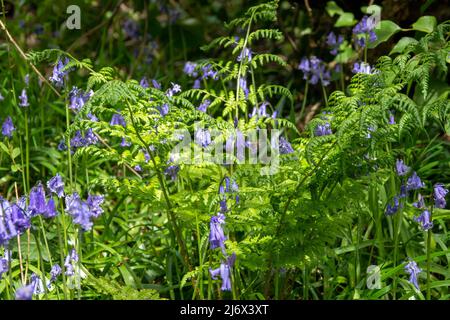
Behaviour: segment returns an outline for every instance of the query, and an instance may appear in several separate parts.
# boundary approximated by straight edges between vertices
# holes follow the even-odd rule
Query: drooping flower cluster
[[[225,186],[222,182],[219,188],[219,196],[221,197],[220,204],[220,211],[216,215],[211,217],[210,224],[210,233],[209,238],[211,251],[219,247],[225,259],[221,263],[219,268],[209,270],[212,278],[216,280],[219,275],[222,281],[221,291],[231,291],[231,269],[234,264],[236,257],[234,253],[228,257],[226,251],[225,243],[226,237],[223,228],[226,219],[225,214],[228,210],[227,205],[227,195],[235,196],[236,205],[239,201],[239,195],[237,194],[239,190],[238,186],[235,180],[230,179],[229,177],[225,177],[224,180]]]
[[[212,102],[208,99],[205,99],[200,105],[197,109],[198,110],[202,112],[206,113],[207,109],[211,103]]]
[[[410,259],[410,261],[406,264],[404,269],[406,273],[410,274],[409,275],[409,282],[414,285],[414,287],[418,290],[420,290],[418,282],[418,276],[421,271],[422,273],[422,271],[418,266],[416,262]]]
[[[326,42],[330,49],[331,49],[330,53],[335,56],[336,55],[338,54],[339,48],[342,43],[343,43],[344,39],[342,35],[339,35],[337,38],[336,35],[335,36],[334,32],[330,32],[327,37],[327,41]]]
[[[5,120],[2,125],[2,135],[6,137],[11,138],[13,133],[14,130],[15,132],[15,128],[13,124],[12,119],[9,115]]]
[[[244,47],[240,53],[237,58],[237,61],[240,62],[244,61],[249,62],[252,60],[252,56],[253,54],[252,50],[246,47]]]
[[[28,107],[29,105],[27,93],[25,87],[23,90],[22,88],[21,95],[19,97],[20,103],[19,101],[19,106],[24,107]]]
[[[91,229],[93,225],[92,219],[99,217],[103,210],[100,206],[104,200],[104,196],[98,196],[88,195],[87,201],[82,201],[78,193],[74,192],[74,193],[65,197],[65,205],[66,203],[65,211],[73,218],[73,222],[81,227],[85,232]]]
[[[84,137],[80,130],[76,131],[74,136],[70,141],[71,146],[73,153],[77,148],[81,147],[84,147],[95,144],[98,142],[98,138],[94,133],[92,128],[88,128],[90,129],[87,129],[84,135]]]
[[[435,207],[438,208],[445,208],[446,204],[446,202],[445,198],[449,191],[449,190],[445,188],[443,184],[439,183],[437,183],[434,187],[434,193]]]
[[[201,86],[201,80],[205,80],[209,78],[213,78],[211,79],[216,80],[218,79],[218,75],[217,71],[214,71],[211,65],[207,64],[201,67],[199,67],[197,63],[189,61],[187,61],[184,66],[183,71],[184,73],[190,77],[195,78],[196,78],[194,82],[193,88],[198,90]]]
[[[211,144],[211,135],[208,129],[200,128],[198,128],[196,132],[194,137],[195,139],[195,143],[204,148],[205,148]]]
[[[377,37],[374,31],[376,25],[376,21],[374,17],[373,16],[369,17],[368,16],[364,16],[360,22],[353,28],[353,33],[356,37],[356,42],[360,47],[364,47],[367,45],[366,41],[367,39],[369,43],[372,43],[377,40]]]
[[[167,97],[171,97],[175,94],[181,92],[181,86],[178,84],[171,82],[172,87],[170,88],[166,91],[166,95]]]
[[[267,107],[269,104],[266,100],[259,105],[259,107],[257,106],[254,107],[251,114],[249,114],[249,118],[253,118],[254,117],[258,118],[262,117],[263,118],[268,117],[272,117],[274,120],[277,116],[277,111],[274,111],[272,115],[268,114],[267,111]]]
[[[64,70],[66,66],[69,62],[69,58],[65,58],[63,62],[60,58],[54,67],[52,75],[49,79],[56,87],[62,88],[64,85],[65,80],[70,70],[68,69]]]
[[[77,112],[81,109],[94,93],[92,90],[86,93],[74,86],[70,92],[69,95],[69,108]]]
[[[322,125],[320,124],[317,126],[314,132],[315,136],[320,136],[331,135],[332,133],[331,126],[329,122],[326,122],[326,123]]]
[[[9,267],[10,256],[10,252],[9,250],[5,250],[5,252],[4,256],[0,257],[0,280],[2,279],[2,275],[8,271]]]
[[[371,67],[368,63],[363,62],[357,63],[359,62],[355,62],[353,66],[352,72],[356,74],[359,73],[368,74],[372,74],[376,73],[376,72],[375,68]]]
[[[294,152],[294,150],[291,145],[287,139],[281,136],[279,138],[279,148],[280,154],[289,154]]]
[[[303,79],[308,81],[311,84],[316,85],[320,81],[323,86],[327,86],[330,83],[331,75],[330,71],[326,69],[326,66],[324,62],[315,56],[309,58],[303,57],[297,68],[303,72]]]

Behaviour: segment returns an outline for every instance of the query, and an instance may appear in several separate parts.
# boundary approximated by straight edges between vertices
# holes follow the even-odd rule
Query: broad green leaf
[[[432,16],[422,16],[412,25],[412,29],[418,31],[420,31],[428,33],[432,32],[435,28],[437,24],[437,22],[436,17]]]
[[[335,24],[335,27],[347,27],[355,25],[357,22],[354,17],[353,13],[343,12],[338,19]]]
[[[336,14],[340,15],[344,13],[344,11],[337,5],[335,1],[329,1],[326,6],[326,10],[328,14],[332,17]]]
[[[402,53],[408,45],[412,44],[416,44],[419,42],[415,39],[410,37],[404,37],[399,40],[399,41],[394,47],[389,54],[390,55],[392,55],[394,53]]]
[[[386,41],[393,35],[402,29],[399,26],[393,22],[389,20],[384,20],[380,22],[375,29],[376,37],[377,35],[377,40],[369,45],[370,49],[375,47],[379,44]]]

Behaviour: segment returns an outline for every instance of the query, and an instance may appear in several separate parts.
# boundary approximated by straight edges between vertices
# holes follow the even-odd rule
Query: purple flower
[[[146,77],[145,76],[141,78],[140,82],[140,86],[145,89],[145,88],[149,88],[149,83]]]
[[[92,113],[88,113],[87,116],[88,119],[94,122],[98,122],[98,118],[93,114]]]
[[[9,252],[7,251],[5,251],[5,255],[4,257],[0,257],[0,280],[2,279],[2,275],[9,270]]]
[[[394,215],[398,210],[400,206],[399,201],[399,197],[395,196],[393,199],[393,204],[388,204],[386,208],[385,215],[390,216]]]
[[[72,276],[75,274],[75,270],[74,269],[75,265],[79,260],[79,258],[77,252],[76,253],[75,249],[72,249],[70,253],[66,256],[64,265],[66,270],[65,274],[68,276]]]
[[[92,90],[86,93],[74,86],[70,92],[69,95],[69,107],[71,110],[78,111],[81,109],[94,93]]]
[[[91,220],[91,212],[88,204],[82,201],[77,192],[72,194],[65,197],[66,206],[65,211],[73,218],[73,222],[81,226],[84,231],[88,231],[92,228],[93,224]]]
[[[30,281],[32,285],[33,283],[34,288],[33,289],[33,294],[41,294],[45,292],[43,282],[40,278],[39,276],[34,273],[30,276]]]
[[[3,136],[11,138],[12,136],[12,134],[15,129],[14,125],[13,124],[12,119],[9,115],[5,120],[2,125],[2,132]]]
[[[31,284],[24,286],[18,289],[17,290],[15,294],[15,300],[32,300],[33,295],[34,291],[35,285],[36,284],[32,283]]]
[[[409,282],[414,285],[417,290],[420,290],[418,282],[418,274],[423,271],[418,267],[418,266],[416,262],[410,259],[409,263],[405,265],[405,269],[404,267],[405,272],[409,274],[410,278],[409,277]]]
[[[407,174],[409,172],[410,168],[404,164],[403,160],[399,159],[397,159],[396,164],[396,169],[398,176],[403,176]]]
[[[49,79],[55,86],[60,88],[64,86],[64,81],[69,71],[70,70],[63,70],[68,63],[70,59],[66,58],[65,57],[64,63],[60,58],[54,67],[52,76]]]
[[[126,19],[123,23],[123,30],[127,38],[136,39],[139,37],[139,28],[138,23],[131,19]]]
[[[57,213],[55,205],[55,203],[52,197],[48,200],[48,201],[46,205],[46,210],[43,214],[44,217],[47,218],[51,218],[56,217]]]
[[[123,147],[127,147],[131,146],[131,143],[126,141],[125,137],[123,137],[121,141],[121,142],[120,146]]]
[[[298,69],[302,71],[304,76],[303,79],[308,81],[311,84],[316,85],[320,81],[323,86],[327,86],[330,82],[331,76],[330,70],[326,70],[326,66],[324,62],[315,56],[312,56],[309,60],[304,57],[299,64]]]
[[[198,110],[202,112],[206,112],[207,109],[211,102],[209,102],[211,101],[207,99],[203,101],[197,109]]]
[[[356,74],[358,73],[369,74],[373,74],[375,73],[375,69],[373,68],[368,64],[363,62],[359,63],[355,62],[353,67],[352,72]]]
[[[323,125],[318,125],[315,130],[315,133],[314,131],[315,136],[320,136],[331,135],[332,133],[331,127],[330,123],[327,122]]]
[[[189,61],[185,63],[183,71],[186,74],[191,77],[197,77],[198,73],[196,71],[197,64]]]
[[[293,152],[294,152],[294,150],[288,140],[283,137],[280,136],[279,139],[279,149],[281,154],[289,154]]]
[[[193,89],[199,89],[201,88],[201,84],[200,79],[196,79],[194,82],[193,87]]]
[[[199,145],[205,148],[206,147],[210,144],[211,144],[211,137],[210,133],[208,129],[204,129],[200,128],[196,131],[195,136],[195,142]]]
[[[50,279],[50,283],[55,281],[60,274],[62,273],[62,270],[58,263],[52,266],[50,273],[51,277]]]
[[[236,258],[236,254],[234,253],[229,257],[227,258],[225,262],[222,262],[219,268],[215,269],[210,269],[210,274],[212,278],[212,279],[216,280],[219,275],[220,275],[222,281],[221,290],[224,291],[231,291],[231,285],[230,270],[234,264]]]
[[[21,95],[19,97],[20,103],[19,101],[19,106],[24,107],[28,107],[29,105],[28,98],[27,94],[26,89],[22,89]]]
[[[449,190],[445,188],[443,184],[439,183],[434,185],[434,191],[435,207],[438,208],[445,208],[446,204],[446,202],[445,198]]]
[[[212,78],[213,80],[217,80],[218,76],[218,73],[212,69],[212,67],[209,63],[201,68],[202,74],[201,79],[205,79]]]
[[[210,236],[209,234],[210,247],[211,249],[220,248],[224,249],[225,247],[224,241],[226,240],[222,226],[225,222],[225,215],[221,213],[219,213],[216,215],[211,217],[210,224]]]
[[[249,62],[252,60],[252,53],[251,49],[244,47],[242,51],[240,53],[237,58],[237,61],[240,62],[246,60]]]
[[[333,55],[337,55],[338,54],[338,50],[340,46],[343,42],[344,40],[342,35],[339,35],[337,39],[336,36],[333,32],[330,32],[327,37],[327,41],[326,42],[327,44],[331,49],[330,53]]]
[[[161,116],[163,117],[169,113],[169,105],[166,103],[161,106],[157,107],[157,108],[159,111]]]
[[[247,86],[247,82],[245,78],[241,77],[239,79],[239,86],[243,91],[245,95],[246,98],[248,98],[249,92],[249,90]]]
[[[166,95],[167,97],[171,97],[176,93],[182,92],[181,91],[181,86],[175,83],[171,82],[172,86],[172,87],[167,90]]]
[[[134,170],[138,172],[141,172],[142,171],[142,167],[140,165],[136,165],[135,167],[134,165]]]
[[[97,218],[105,211],[99,206],[103,203],[104,199],[104,196],[102,195],[91,195],[89,194],[86,202],[89,208],[91,216],[95,218]]]
[[[64,183],[61,176],[58,173],[47,182],[47,186],[51,192],[55,193],[58,197],[59,198],[63,197],[64,195]]]
[[[110,123],[110,125],[120,125],[124,127],[126,127],[126,123],[122,115],[118,113],[115,113],[112,117]]]
[[[425,208],[425,205],[423,196],[419,193],[418,196],[418,201],[413,203],[412,205],[417,208],[421,209]]]
[[[416,172],[413,172],[412,176],[409,178],[408,178],[406,187],[408,191],[411,190],[416,190],[425,187],[425,185],[418,176]]]
[[[29,74],[26,74],[24,77],[24,82],[27,87],[29,86],[29,81],[30,77]]]
[[[47,211],[47,207],[45,197],[45,192],[43,187],[42,184],[38,184],[38,185],[32,188],[30,192],[29,199],[29,204],[28,209],[30,212],[32,217],[39,214],[43,214]]]
[[[431,220],[430,213],[428,210],[424,210],[420,216],[419,217],[415,217],[414,220],[415,221],[421,224],[422,229],[425,231],[426,231],[432,228],[433,227],[433,223]]]
[[[152,83],[153,87],[159,90],[161,90],[161,86],[160,83],[159,83],[154,79],[152,79]]]
[[[364,47],[365,47],[366,43],[366,36],[370,37],[369,38],[369,43],[374,43],[377,39],[377,37],[374,31],[373,31],[376,25],[376,21],[374,17],[372,17],[364,16],[360,22],[353,28],[353,33],[357,38],[357,42],[359,46]]]
[[[180,167],[177,165],[170,165],[165,169],[164,173],[171,178],[172,181],[175,181],[177,177],[178,171],[179,173]]]
[[[396,123],[395,120],[394,114],[391,112],[389,114],[389,124],[393,125],[394,124]]]

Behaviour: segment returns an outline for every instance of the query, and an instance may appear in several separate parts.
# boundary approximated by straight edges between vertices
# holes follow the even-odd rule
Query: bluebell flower
[[[201,79],[205,79],[212,78],[213,80],[217,80],[218,78],[218,72],[217,72],[213,70],[211,65],[209,63],[201,68],[202,74]]]
[[[71,195],[67,195],[65,198],[66,207],[65,210],[73,219],[73,223],[80,225],[85,232],[91,229],[94,223],[91,220],[91,213],[89,207],[87,203],[82,201],[78,194],[76,192]]]
[[[199,89],[201,88],[201,84],[200,79],[196,79],[194,82],[193,87],[193,89]]]
[[[62,268],[58,265],[60,264],[56,264],[52,266],[50,273],[51,279],[50,277],[49,287],[52,282],[56,281],[57,277],[62,274]]]
[[[279,148],[280,154],[290,154],[290,153],[294,152],[294,150],[288,140],[281,136],[279,138]]]
[[[420,209],[426,208],[425,207],[425,205],[423,196],[419,193],[418,196],[418,201],[413,203],[412,205],[417,208]]]
[[[405,272],[409,274],[409,282],[414,285],[417,290],[420,290],[418,282],[418,276],[421,271],[422,273],[422,271],[418,266],[416,262],[410,259],[409,263],[405,265],[405,269],[404,267]]]
[[[200,128],[196,131],[195,136],[195,142],[199,145],[205,148],[206,147],[211,144],[211,137],[210,133],[208,129],[204,129]]]
[[[336,55],[338,54],[338,50],[341,44],[343,43],[344,39],[342,35],[338,35],[340,36],[336,37],[337,36],[333,33],[335,32],[330,32],[327,37],[327,41],[326,42],[328,46],[329,46],[331,50],[330,52],[332,55]]]
[[[122,115],[118,113],[114,113],[112,117],[110,123],[110,125],[120,125],[124,127],[126,127],[126,123]]]
[[[33,294],[41,294],[45,292],[43,281],[41,280],[39,276],[34,273],[30,276],[30,281],[32,285],[33,283],[34,288],[33,289]]]
[[[145,88],[149,88],[149,83],[146,77],[145,76],[141,78],[140,82],[140,86],[145,89]]]
[[[28,209],[30,212],[31,216],[35,216],[37,215],[46,213],[47,209],[46,201],[45,196],[45,191],[43,186],[39,182],[39,184],[31,189],[29,196],[29,204]]]
[[[218,213],[217,215],[211,217],[210,224],[210,236],[209,234],[210,247],[211,249],[220,248],[224,249],[225,245],[224,242],[226,239],[222,226],[225,222],[225,217],[222,213]]]
[[[34,283],[30,283],[32,284],[26,285],[16,290],[15,296],[15,300],[32,300],[33,295],[34,291],[34,287],[35,287]]]
[[[316,85],[320,81],[323,86],[327,86],[330,82],[331,78],[331,74],[329,70],[327,70],[324,62],[315,56],[311,56],[309,60],[304,56],[297,68],[303,72],[303,79],[308,81],[311,84]]]
[[[82,147],[86,144],[85,140],[80,130],[77,130],[75,133],[74,137],[70,140],[70,145],[75,148]]]
[[[19,201],[11,206],[11,215],[10,217],[11,221],[14,225],[17,230],[18,233],[21,234],[31,226],[30,219],[28,215],[25,206],[26,208],[26,201],[25,197],[22,197]]]
[[[166,103],[161,106],[158,106],[157,108],[159,111],[161,116],[163,117],[169,113],[169,105]]]
[[[61,139],[57,147],[57,148],[59,151],[63,151],[67,150],[67,147],[64,139]]]
[[[225,262],[222,262],[219,268],[215,269],[210,269],[210,274],[212,278],[212,279],[216,280],[219,275],[220,275],[222,281],[221,290],[224,291],[231,291],[231,282],[230,271],[232,267],[234,264],[236,257],[235,253],[233,253],[233,255],[227,258]]]
[[[243,49],[238,56],[237,59],[238,62],[245,61],[250,62],[252,59],[252,53],[251,49],[244,47]]]
[[[403,176],[407,174],[410,171],[410,167],[406,166],[403,161],[404,160],[398,159],[397,158],[396,165],[396,169],[398,176]]]
[[[131,146],[131,143],[127,141],[125,137],[122,137],[122,139],[120,145],[122,147],[127,147]]]
[[[72,249],[70,253],[66,256],[64,265],[66,272],[64,273],[68,276],[72,276],[75,275],[75,265],[78,261],[79,259],[78,255],[75,250],[76,249]]]
[[[21,95],[19,97],[20,103],[19,101],[19,106],[24,107],[28,107],[29,105],[28,98],[27,94],[26,89],[22,89]]]
[[[400,206],[399,201],[399,197],[395,196],[393,199],[393,204],[388,204],[385,211],[385,215],[390,216],[394,215],[398,210]]]
[[[330,123],[326,122],[324,125],[320,125],[320,124],[317,126],[314,132],[315,136],[320,136],[331,135],[332,133],[331,127]]]
[[[433,223],[431,220],[430,212],[428,210],[424,210],[419,217],[415,217],[414,220],[415,221],[421,224],[422,229],[425,231],[426,231],[432,228],[433,227]]]
[[[245,78],[244,77],[240,77],[239,80],[239,87],[242,89],[244,93],[246,98],[248,98],[249,92],[249,90],[247,86],[247,82]]]
[[[46,206],[46,210],[43,214],[44,217],[47,218],[53,218],[57,216],[57,212],[54,200],[51,196],[50,198],[47,202]]]
[[[408,178],[407,182],[407,186],[406,186],[408,191],[411,190],[416,190],[425,187],[425,185],[421,180],[419,177],[416,172],[413,172],[412,176]]]
[[[24,77],[24,82],[27,87],[29,86],[29,82],[30,78],[29,74],[26,74]]]
[[[202,112],[206,112],[206,111],[208,107],[211,103],[209,99],[207,99],[203,101],[197,109],[198,110]]]
[[[181,92],[181,86],[175,83],[171,82],[172,86],[172,87],[167,90],[166,95],[166,96],[171,97],[175,94]]]
[[[95,93],[91,90],[86,93],[74,86],[70,92],[69,95],[69,107],[70,109],[75,111],[79,111],[92,96]]]
[[[435,207],[438,208],[445,208],[446,204],[446,202],[445,198],[449,190],[445,188],[443,184],[439,183],[434,185],[434,193]]]
[[[398,196],[400,198],[406,198],[407,196],[407,189],[406,185],[402,184],[400,187],[400,192]]]
[[[361,63],[356,62],[353,66],[352,72],[356,74],[358,73],[369,74],[373,74],[375,73],[375,69],[371,67],[368,63],[362,62]]]
[[[127,38],[136,39],[139,37],[139,28],[138,23],[131,19],[126,19],[123,23],[123,30]]]
[[[94,122],[98,122],[98,118],[93,114],[92,113],[88,113],[87,116],[88,119]]]
[[[47,186],[52,193],[54,193],[60,198],[64,196],[64,183],[61,176],[58,173],[47,182]]]
[[[49,79],[55,86],[60,88],[64,86],[64,82],[69,70],[63,70],[66,66],[68,64],[69,60],[68,58],[64,58],[64,63],[60,58],[54,67],[52,76]]]
[[[159,83],[154,79],[152,79],[152,83],[153,87],[159,90],[161,90],[161,84]]]
[[[95,134],[92,128],[88,128],[86,131],[84,139],[85,141],[85,146],[86,146],[90,145],[95,144],[98,142],[98,138]]]
[[[389,114],[389,124],[391,125],[396,124],[394,115],[391,111]]]
[[[4,257],[0,257],[0,280],[2,279],[2,275],[8,271],[9,269],[9,251],[5,251],[5,253]]]
[[[357,42],[360,47],[365,47],[366,45],[366,36],[368,36],[369,43],[374,43],[377,39],[377,37],[374,31],[376,24],[376,20],[372,17],[364,16],[360,22],[353,28],[353,33],[357,38]]]
[[[134,169],[136,172],[141,172],[142,171],[142,167],[140,165],[136,165],[135,164]]]
[[[13,124],[12,119],[9,115],[5,120],[2,125],[2,134],[3,136],[11,138],[12,136],[13,131],[15,131],[15,128]]]
[[[98,218],[104,211],[102,207],[101,209],[101,206],[104,201],[104,196],[102,195],[93,195],[89,194],[86,202],[89,208],[91,216],[95,218]]]
[[[164,172],[165,174],[166,175],[170,177],[172,181],[175,181],[177,177],[178,171],[179,173],[180,167],[177,165],[171,165],[167,167]]]
[[[197,64],[189,61],[185,63],[183,71],[186,74],[191,77],[197,77],[198,73],[196,70],[197,66]]]

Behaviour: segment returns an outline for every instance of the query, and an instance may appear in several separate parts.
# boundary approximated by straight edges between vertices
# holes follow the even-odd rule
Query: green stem
[[[426,296],[427,300],[431,300],[431,247],[432,235],[432,231],[430,228],[427,232],[427,244],[426,248],[427,252],[426,251],[427,265],[427,281]],[[431,208],[430,217],[430,221],[432,221],[433,207]]]

